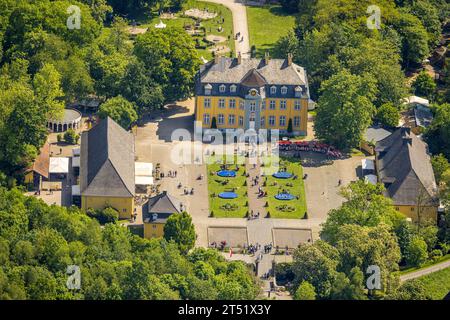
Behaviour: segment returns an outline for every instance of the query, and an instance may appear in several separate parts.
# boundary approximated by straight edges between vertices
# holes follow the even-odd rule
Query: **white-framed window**
[[[234,109],[236,108],[236,100],[234,99],[230,99],[229,102],[229,108]]]
[[[226,90],[226,86],[223,84],[219,86],[219,92],[224,93]]]
[[[249,121],[250,121],[254,122],[256,117],[255,112],[251,112],[250,115]]]
[[[301,108],[300,100],[295,100],[294,103],[294,110],[300,110]]]
[[[243,116],[239,116],[239,121],[238,119],[239,123],[239,126],[243,126],[244,122],[244,117]]]
[[[269,109],[274,110],[276,109],[276,101],[274,100],[270,100],[269,105]]]
[[[275,126],[275,116],[269,116],[268,119],[269,126]]]
[[[204,87],[205,93],[205,95],[209,95],[211,94],[212,86],[210,84],[206,84]]]
[[[265,117],[261,117],[260,121],[260,125],[262,129],[265,125]]]
[[[285,110],[286,108],[286,100],[281,100],[280,103],[280,110]]]
[[[283,126],[282,127],[286,125],[286,117],[284,116],[280,116],[279,119],[279,126]]]
[[[251,101],[250,104],[250,110],[251,112],[255,112],[256,110],[256,103],[255,101]]]
[[[286,95],[284,94],[288,94],[287,93],[288,88],[285,86],[284,85],[281,89],[281,94]]]
[[[204,101],[204,107],[206,108],[210,108],[211,106],[211,99],[209,98],[205,98]]]
[[[297,86],[295,89],[295,97],[301,97],[303,89],[302,90],[301,86]]]
[[[262,100],[261,105],[261,109],[264,110],[266,109],[266,100]]]
[[[235,115],[231,114],[228,116],[228,124],[230,125],[234,125],[235,123]]]
[[[210,114],[206,113],[203,115],[203,123],[208,125],[209,123],[210,125]]]
[[[224,123],[224,116],[223,114],[219,114],[218,117],[218,123],[219,125],[223,125]]]
[[[233,85],[230,86],[230,92],[235,93],[237,89],[237,86],[233,84]]]
[[[245,107],[244,101],[242,100],[240,100],[239,103],[239,109],[243,110]]]
[[[276,90],[277,90],[276,86],[271,86],[270,89],[270,94],[276,94]]]
[[[293,126],[296,127],[300,127],[300,118],[299,116],[295,116],[293,120]]]
[[[218,107],[221,108],[225,108],[225,99],[219,99],[218,103]]]

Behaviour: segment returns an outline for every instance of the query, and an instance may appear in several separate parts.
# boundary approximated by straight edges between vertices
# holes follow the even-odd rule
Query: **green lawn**
[[[287,171],[298,177],[297,179],[289,178],[291,179],[279,179],[274,177],[270,174],[267,175],[267,179],[266,186],[262,188],[268,193],[267,198],[268,205],[267,210],[270,214],[270,218],[286,218],[295,219],[304,218],[306,211],[306,201],[303,177],[303,171],[298,159],[284,158],[280,160],[280,168],[286,167]],[[273,197],[282,189],[286,189],[291,194],[300,198],[297,200],[278,200]],[[291,207],[289,211],[283,210],[281,206],[287,206]],[[270,159],[264,162],[265,168],[270,164]],[[292,186],[287,185],[292,183]]]
[[[295,27],[295,16],[285,13],[280,6],[276,5],[267,6],[259,7],[247,7],[247,14],[250,42],[250,46],[255,45],[258,57],[262,57],[266,51],[271,52],[278,39],[285,35]]]
[[[426,292],[431,297],[435,300],[441,300],[447,295],[450,290],[450,267],[445,269],[441,270],[419,278],[411,281],[419,281],[425,286]]]
[[[215,173],[220,170],[223,163],[222,156],[212,156],[208,158],[207,170],[208,174],[208,189],[210,209],[213,213],[215,217],[224,218],[244,218],[248,210],[246,204],[248,200],[247,193],[247,187],[244,185],[246,180],[245,173],[245,166],[239,164],[239,170],[235,178],[226,178],[220,177]],[[222,199],[217,196],[220,192],[231,191],[234,187],[234,192],[238,194],[238,198],[234,199]],[[236,166],[235,164],[230,164],[229,169],[234,170]],[[221,184],[225,181],[229,182],[225,185]],[[229,209],[224,208],[228,205]],[[234,163],[238,162],[236,158]],[[211,196],[215,193],[215,197]]]
[[[210,12],[214,11],[219,14],[216,18],[208,20],[204,20],[200,23],[205,27],[207,35],[211,34],[225,37],[227,40],[223,43],[219,44],[220,46],[225,45],[229,47],[234,53],[233,25],[231,10],[219,4],[202,2],[203,1],[188,0],[181,11],[176,14],[177,18],[175,19],[163,19],[162,21],[168,26],[173,26],[182,27],[189,24],[191,25],[195,24],[195,20],[189,17],[184,17],[182,16],[185,10],[192,8],[197,8],[202,10],[207,8]],[[145,28],[154,28],[156,23],[157,25],[161,19],[154,13],[151,18],[143,16],[136,20],[142,24],[138,27]],[[206,49],[197,49],[200,57],[202,56],[208,60],[212,59],[212,53],[208,51],[209,47]],[[200,36],[194,36],[193,38],[198,40],[201,45],[207,45],[203,40],[203,35]],[[218,30],[221,25],[223,29],[220,33]],[[224,23],[217,23],[224,18]],[[228,36],[230,36],[230,40],[228,40]]]

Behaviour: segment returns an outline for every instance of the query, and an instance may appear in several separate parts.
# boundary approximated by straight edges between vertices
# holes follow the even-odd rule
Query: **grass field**
[[[221,36],[227,38],[227,39],[224,43],[219,44],[219,46],[226,45],[234,52],[233,26],[231,10],[219,4],[202,2],[203,1],[188,0],[181,11],[176,14],[176,19],[162,19],[163,23],[169,26],[174,26],[183,28],[184,25],[193,25],[196,21],[192,18],[182,16],[185,10],[192,8],[197,8],[201,10],[206,9],[219,13],[216,18],[208,20],[204,20],[200,23],[205,27],[207,35],[211,34]],[[155,12],[151,17],[147,17],[144,15],[136,20],[141,24],[139,28],[155,28],[155,25],[159,23],[160,19]],[[213,55],[208,49],[197,49],[200,57],[202,56],[208,60],[212,59]],[[203,41],[203,36],[195,36],[201,44],[205,44]],[[222,26],[223,30],[219,33],[218,30],[219,26]],[[223,17],[224,23],[218,23],[218,20],[222,20]],[[230,35],[230,41],[228,38]]]
[[[270,214],[270,218],[276,218],[299,219],[304,218],[306,211],[306,203],[305,192],[302,167],[297,159],[285,158],[280,159],[280,168],[286,167],[287,171],[298,177],[297,179],[289,178],[291,179],[280,179],[276,178],[271,175],[267,175],[267,179],[266,186],[262,188],[268,193],[267,196],[268,206],[266,209]],[[291,194],[300,198],[288,201],[275,199],[274,196],[278,194],[281,189],[286,189]],[[293,208],[293,211],[283,211],[280,207],[285,205]],[[270,161],[264,162],[265,166],[269,165]],[[292,184],[292,186],[288,186],[287,184]]]
[[[247,6],[247,14],[250,42],[250,46],[255,45],[257,52],[257,56],[263,57],[265,52],[267,51],[271,52],[278,39],[285,35],[295,27],[295,17],[284,12],[280,6],[274,5],[270,6],[256,7]]]
[[[450,267],[436,272],[411,281],[418,281],[422,283],[425,287],[426,293],[430,296],[435,300],[442,300],[450,291]]]
[[[239,170],[235,178],[226,178],[218,176],[216,172],[220,170],[223,163],[223,159],[222,156],[213,156],[208,159],[207,171],[208,173],[208,189],[210,208],[214,215],[214,217],[223,218],[244,218],[248,210],[246,203],[248,201],[247,192],[247,186],[244,185],[246,180],[245,173],[245,166],[239,164]],[[238,198],[234,199],[220,199],[217,195],[222,192],[231,191],[235,188],[234,192],[238,194]],[[230,207],[234,205],[238,207],[228,210],[223,207],[228,204]],[[234,170],[236,166],[235,164],[231,164],[229,168],[230,170]],[[229,182],[225,185],[221,184],[225,181]],[[215,193],[215,197],[211,196]],[[235,163],[238,161],[235,158]]]

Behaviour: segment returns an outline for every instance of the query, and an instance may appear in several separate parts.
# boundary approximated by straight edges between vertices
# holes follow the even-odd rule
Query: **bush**
[[[77,144],[79,139],[79,135],[72,129],[68,129],[64,134],[64,139],[66,143],[71,144]]]
[[[119,215],[118,211],[112,208],[109,207],[102,210],[98,210],[90,209],[87,211],[87,215],[92,218],[96,219],[100,224],[114,223],[114,222],[118,221],[119,217]]]
[[[435,250],[432,250],[430,254],[430,259],[431,257],[434,261],[438,261],[443,256],[442,251],[438,249],[433,249]]]
[[[427,245],[425,241],[420,237],[415,236],[410,242],[406,249],[406,254],[405,259],[408,265],[415,267],[418,267],[422,265],[428,258]]]
[[[376,118],[379,121],[385,126],[390,127],[397,127],[400,119],[400,114],[398,110],[393,104],[389,103],[385,103],[378,108]]]
[[[293,132],[293,128],[292,119],[290,118],[288,122],[287,132],[290,134]]]
[[[414,89],[415,94],[419,96],[423,96],[428,98],[432,98],[434,94],[436,88],[436,84],[433,79],[427,72],[423,71],[419,73],[419,74],[412,85]]]
[[[57,137],[57,141],[58,143],[62,141],[63,139],[63,138],[62,134],[58,134]]]

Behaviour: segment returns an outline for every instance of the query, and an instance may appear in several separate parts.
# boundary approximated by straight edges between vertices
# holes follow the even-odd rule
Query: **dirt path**
[[[234,34],[240,33],[239,39],[235,41],[235,47],[236,55],[240,52],[243,58],[250,58],[250,51],[249,36],[247,18],[247,14],[245,5],[235,0],[200,0],[202,1],[215,3],[223,5],[231,10],[233,18],[233,28]],[[242,36],[243,40],[241,41]]]

